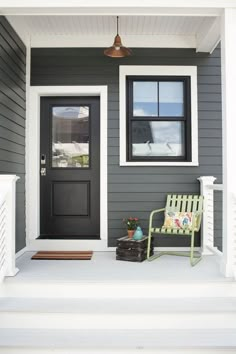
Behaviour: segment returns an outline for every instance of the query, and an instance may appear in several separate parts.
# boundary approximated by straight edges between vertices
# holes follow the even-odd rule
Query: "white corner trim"
[[[29,158],[28,158],[30,150],[28,147],[28,140],[27,135],[29,130],[30,110],[30,91],[31,69],[31,47],[30,38],[28,35],[27,39],[26,44],[27,42],[26,49],[26,128],[25,153],[25,168],[26,172],[25,177],[25,210],[26,238],[26,248],[28,245],[28,241],[27,232],[29,229],[28,225],[29,221],[29,218],[27,212],[27,206],[29,197],[27,188],[28,184],[28,179],[30,175],[30,171]]]
[[[17,259],[23,255],[24,253],[28,251],[28,247],[25,247],[19,251],[15,254],[15,259]]]
[[[120,166],[199,166],[198,155],[198,118],[197,95],[197,66],[119,66],[119,81],[120,103]],[[135,75],[140,76],[156,76],[160,75],[171,76],[191,76],[191,125],[192,147],[192,162],[150,162],[152,161],[144,162],[129,162],[126,158],[126,77]]]
[[[100,230],[101,240],[106,240],[107,244],[108,230],[107,190],[107,86],[30,86],[29,101],[29,110],[26,134],[26,162],[27,168],[26,191],[27,198],[26,201],[26,216],[27,222],[26,233],[27,245],[30,245],[32,240],[35,240],[40,234],[40,167],[39,163],[40,149],[40,97],[47,96],[100,96],[100,102],[100,174]]]

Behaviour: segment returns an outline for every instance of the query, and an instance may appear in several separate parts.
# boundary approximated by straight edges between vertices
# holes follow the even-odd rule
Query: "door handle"
[[[46,168],[41,168],[41,176],[46,176]]]

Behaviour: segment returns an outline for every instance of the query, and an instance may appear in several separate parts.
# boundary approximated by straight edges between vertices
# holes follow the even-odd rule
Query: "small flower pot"
[[[135,232],[135,230],[127,230],[128,236],[130,238],[132,238]]]

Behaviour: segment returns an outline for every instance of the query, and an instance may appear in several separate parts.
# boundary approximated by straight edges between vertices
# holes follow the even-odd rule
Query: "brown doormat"
[[[93,251],[40,251],[33,255],[31,259],[38,260],[91,260],[93,253]]]

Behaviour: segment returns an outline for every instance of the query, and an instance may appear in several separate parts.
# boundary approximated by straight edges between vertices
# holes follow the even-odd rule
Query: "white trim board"
[[[40,167],[39,163],[40,149],[40,97],[47,96],[100,96],[100,175],[100,230],[101,240],[89,240],[89,247],[95,250],[103,250],[107,249],[108,226],[107,205],[107,86],[34,86],[29,88],[29,98],[28,119],[26,133],[26,172],[27,176],[26,183],[26,232],[27,246],[33,250],[37,249],[37,244],[47,248],[47,244],[51,244],[50,240],[36,240],[40,233]],[[79,243],[81,248],[88,246],[88,240],[80,240]],[[69,241],[65,240],[59,243],[62,250],[67,246]]]
[[[35,15],[44,14],[73,14],[94,15],[98,14],[103,15],[112,15],[141,14],[143,15],[160,13],[164,15],[168,14],[193,15],[215,16],[220,15],[222,8],[228,7],[232,8],[235,7],[235,0],[219,0],[215,1],[209,0],[191,0],[187,1],[183,0],[146,0],[145,3],[141,0],[116,0],[111,1],[107,0],[100,1],[94,0],[88,0],[82,3],[74,0],[61,1],[63,0],[23,0],[19,2],[18,0],[1,0],[0,10],[2,14],[12,14],[16,15],[25,14],[31,14]]]
[[[120,166],[199,166],[198,157],[198,118],[197,95],[197,66],[119,66],[119,75],[120,109]],[[126,156],[126,146],[127,148],[126,139],[126,76],[156,76],[160,75],[169,76],[191,76],[191,125],[192,147],[192,162],[161,162],[149,161],[145,162],[135,161],[127,161]]]
[[[33,35],[31,38],[31,48],[49,48],[53,47],[60,48],[68,48],[72,47],[77,48],[92,48],[90,47],[99,48],[106,48],[110,43],[113,39],[112,35],[98,35],[93,36],[79,35],[73,35],[69,36],[63,35],[53,35],[37,36]],[[139,48],[197,48],[196,36],[190,35],[129,35],[122,34],[122,42],[128,47]],[[14,23],[11,18],[12,25],[14,25]],[[203,51],[207,51],[207,49]]]
[[[15,254],[15,258],[17,259],[23,255],[23,254],[29,250],[27,249],[29,248],[25,247],[19,251]]]
[[[103,239],[99,240],[60,240],[34,239],[30,239],[28,245],[28,250],[31,251],[42,251],[40,250],[48,251],[72,251],[70,250],[77,251],[82,251],[91,250],[95,252],[114,251],[114,249],[112,248],[108,248],[107,245],[107,240]]]
[[[88,240],[46,240],[41,239],[37,240],[30,240],[29,245],[29,249],[27,248],[23,249],[22,252],[17,255],[17,258],[21,256],[24,252],[31,251],[35,251],[44,250],[51,251],[55,250],[62,251],[70,251],[72,248],[74,251],[78,251],[91,249],[96,252],[102,252],[107,251],[112,252],[116,252],[116,247],[106,247],[106,242],[101,240],[100,241]],[[155,252],[167,251],[172,252],[190,252],[190,247],[154,247]],[[194,250],[200,252],[202,248],[198,247],[195,247]]]

